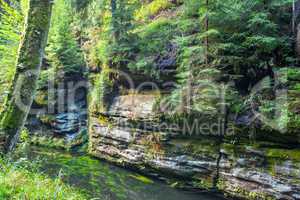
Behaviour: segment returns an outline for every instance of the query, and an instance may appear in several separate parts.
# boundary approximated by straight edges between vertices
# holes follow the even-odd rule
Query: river
[[[55,177],[60,176],[65,183],[81,190],[88,195],[89,198],[94,200],[98,199],[99,200],[217,200],[223,198],[210,195],[210,194],[197,193],[178,190],[159,181],[147,178],[135,172],[131,171],[115,166],[104,161],[98,160],[83,154],[73,153],[62,151],[35,147],[31,147],[21,156],[32,162],[38,162],[39,166],[38,170],[54,178]]]

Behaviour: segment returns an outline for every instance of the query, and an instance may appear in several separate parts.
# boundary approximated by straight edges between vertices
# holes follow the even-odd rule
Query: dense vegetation
[[[249,111],[250,107],[249,103],[254,101],[257,106],[256,110],[278,125],[276,132],[288,127],[289,133],[299,126],[299,117],[296,113],[299,106],[297,84],[289,77],[294,76],[293,80],[298,80],[297,60],[295,51],[296,39],[295,32],[292,28],[293,15],[292,8],[292,1],[237,1],[233,0],[208,2],[191,0],[181,1],[156,0],[151,2],[127,1],[115,1],[116,7],[114,12],[110,6],[110,2],[96,0],[84,5],[76,5],[80,7],[75,15],[82,20],[74,19],[73,29],[81,42],[83,51],[86,56],[86,62],[92,72],[102,69],[102,73],[95,73],[95,92],[91,96],[100,104],[105,102],[105,97],[101,102],[95,98],[102,98],[113,90],[115,84],[119,86],[122,81],[117,81],[119,75],[107,75],[116,69],[129,73],[136,83],[139,84],[139,77],[135,74],[142,74],[147,75],[145,79],[153,81],[160,85],[168,81],[175,81],[175,85],[169,95],[164,95],[159,103],[171,120],[179,120],[176,116],[197,115],[208,113],[208,118],[218,118],[220,97],[215,95],[223,85],[227,85],[226,100],[229,106],[232,123],[236,123],[234,117]],[[279,109],[276,105],[284,96],[274,97],[281,89],[289,90],[288,99]],[[270,127],[263,125],[259,125],[262,130],[269,131]],[[95,105],[96,108],[105,108],[105,105]],[[162,91],[170,88],[161,86]],[[273,116],[274,111],[282,114]],[[188,101],[189,89],[192,95]],[[94,75],[90,73],[92,81]],[[257,92],[257,84],[260,88]]]
[[[65,185],[60,178],[53,180],[42,174],[34,170],[37,166],[37,164],[28,164],[23,159],[23,163],[20,163],[12,165],[10,162],[1,159],[0,162],[1,167],[0,174],[0,198],[3,199],[62,199],[75,200],[86,199],[86,197],[79,192],[69,186]]]
[[[225,126],[224,135],[228,129],[234,130],[234,134],[224,138],[234,144],[242,139],[255,139],[271,142],[282,143],[290,147],[300,145],[300,77],[298,48],[300,41],[297,26],[299,22],[299,3],[292,0],[155,0],[55,0],[47,44],[43,58],[33,107],[45,107],[50,104],[59,105],[58,100],[51,101],[48,97],[48,80],[54,79],[55,87],[70,80],[88,80],[92,86],[89,90],[88,103],[88,112],[97,113],[107,110],[110,104],[110,99],[113,95],[127,93],[130,88],[122,73],[129,74],[136,87],[144,81],[150,81],[158,86],[161,93],[154,110],[159,116],[159,121],[184,125],[186,118],[192,124],[194,119],[211,123],[221,119]],[[14,80],[18,71],[16,67],[20,66],[17,59],[23,51],[18,49],[22,36],[23,27],[29,12],[29,0],[0,0],[0,123],[5,129],[5,115],[10,111],[9,103],[13,96]],[[16,168],[11,164],[1,160],[0,165],[0,198],[11,198],[38,199],[42,198],[51,199],[53,194],[58,195],[52,198],[62,199],[66,193],[75,195],[68,199],[79,199],[84,197],[63,184],[58,180],[53,180],[25,169]],[[63,141],[55,138],[56,144],[46,136],[42,138],[48,146],[66,148]],[[53,115],[44,113],[35,117],[47,125],[53,123]],[[40,188],[33,188],[37,182],[42,184]],[[17,123],[19,129],[23,128],[23,123]],[[11,120],[7,126],[14,126]],[[41,140],[33,137],[37,141]]]
[[[261,1],[216,1],[212,2],[188,0],[182,1],[155,0],[150,3],[145,3],[137,1],[115,1],[116,7],[112,9],[109,1],[88,1],[84,4],[76,1],[68,1],[58,0],[55,5],[46,56],[40,81],[40,88],[47,88],[47,79],[52,74],[57,74],[58,81],[63,76],[85,73],[85,65],[92,74],[101,69],[102,73],[95,74],[95,81],[102,90],[95,94],[92,98],[100,97],[112,87],[114,80],[108,80],[112,68],[135,74],[145,74],[149,80],[159,83],[176,80],[176,87],[166,99],[169,108],[177,108],[184,98],[186,89],[192,82],[194,87],[207,84],[233,83],[232,88],[227,95],[231,105],[235,104],[232,113],[243,111],[244,104],[255,85],[266,77],[275,78],[274,73],[281,72],[286,75],[297,78],[296,57],[294,49],[295,43],[295,34],[292,29],[292,1],[283,1],[277,0],[265,2]],[[2,103],[6,93],[7,85],[12,78],[16,53],[23,19],[22,6],[12,2],[13,8],[3,3],[6,13],[2,15],[1,25],[2,39],[2,44],[1,62],[4,66],[1,73],[6,77],[2,89]],[[205,92],[198,90],[193,92],[191,107],[182,112],[196,111],[203,112],[216,110],[215,101],[210,96],[210,89],[206,87]],[[299,119],[293,112],[298,104],[295,99],[290,107],[285,104],[284,109],[290,108],[289,117],[292,127],[297,126]],[[258,102],[261,106],[261,110],[268,112],[275,111],[272,107],[276,102],[270,96],[269,101]],[[271,90],[276,90],[282,83],[271,81]],[[292,84],[290,90],[297,93],[297,85]],[[289,122],[283,120],[282,124]],[[269,97],[263,97],[265,101]]]

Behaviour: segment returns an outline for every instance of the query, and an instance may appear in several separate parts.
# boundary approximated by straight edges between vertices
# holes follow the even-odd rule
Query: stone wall
[[[215,186],[226,194],[236,197],[241,197],[249,199],[300,199],[300,150],[290,149],[284,149],[271,143],[241,144],[232,144],[226,141],[221,143],[217,138],[209,138],[203,137],[199,138],[184,137],[170,129],[156,129],[161,123],[158,116],[152,111],[158,96],[153,92],[148,92],[141,94],[127,94],[115,96],[107,112],[89,113],[89,120],[90,154],[96,157],[107,160],[122,166],[135,169],[150,176],[154,176],[167,182],[173,186],[194,189],[211,189]]]

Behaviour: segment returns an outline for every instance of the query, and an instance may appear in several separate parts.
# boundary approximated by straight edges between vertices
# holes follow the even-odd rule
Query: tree
[[[75,38],[72,32],[72,17],[74,13],[71,6],[70,2],[63,0],[56,0],[55,6],[53,8],[53,16],[51,22],[51,26],[49,34],[49,44],[46,49],[46,55],[53,69],[55,69],[57,76],[56,78],[65,78],[73,76],[71,75],[82,74],[84,71],[84,67],[85,65],[83,55],[78,43]]]
[[[118,37],[119,33],[118,35],[117,24],[117,4],[116,0],[111,0],[111,5],[112,21],[111,19],[112,23],[112,28],[113,40],[116,41]]]
[[[133,59],[133,55],[136,50],[136,34],[131,31],[135,28],[133,22],[134,9],[137,3],[128,1],[120,0],[111,0],[110,5],[111,16],[110,29],[110,33],[112,37],[111,41],[110,54],[111,59],[109,65],[113,68],[119,69],[123,66],[127,66],[128,62]],[[125,70],[124,68],[121,70]]]
[[[293,9],[292,26],[292,31],[295,36],[295,45],[297,57],[299,63],[300,53],[300,25],[299,21],[300,7],[300,1],[298,0],[297,1],[293,0]]]
[[[265,0],[251,1],[222,0],[210,2],[208,13],[209,13],[209,29],[206,34],[216,33],[209,36],[209,56],[216,68],[221,69],[224,73],[233,77],[237,87],[242,91],[246,93],[260,80],[267,75],[272,79],[274,78],[274,68],[289,66],[293,63],[293,49],[290,41],[293,39],[289,36],[291,31],[290,24],[292,13],[287,11],[292,9],[292,2],[284,0],[277,0],[263,1]]]
[[[205,38],[205,48],[206,46],[205,54],[206,54],[205,56],[205,61],[207,66],[208,64],[208,55],[209,47],[208,34]],[[205,20],[205,31],[208,32],[209,30],[209,18],[208,13],[206,13]],[[209,2],[210,1],[206,0],[205,5],[207,10],[208,10]]]
[[[50,21],[52,8],[52,0],[30,0],[23,35],[19,47],[18,57],[16,65],[16,69],[10,90],[11,98],[7,99],[7,105],[0,123],[1,130],[0,133],[0,152],[7,153],[14,149],[19,137],[19,135],[24,125],[31,107],[36,89],[43,57],[50,25]]]

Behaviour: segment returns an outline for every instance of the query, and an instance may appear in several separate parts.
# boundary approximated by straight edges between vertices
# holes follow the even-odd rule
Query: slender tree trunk
[[[206,53],[205,57],[206,67],[208,66],[208,57],[209,45],[208,34],[205,39],[205,55]],[[205,29],[207,33],[209,29],[209,21],[208,12],[209,0],[206,0],[206,7],[207,11],[205,19]]]
[[[111,0],[111,5],[112,21],[113,37],[114,41],[116,41],[118,37],[117,24],[117,4],[116,0]]]
[[[225,97],[226,93],[224,93],[223,92],[222,99],[223,101],[221,105],[222,105],[220,112],[222,116],[222,120],[219,121],[223,124],[220,124],[220,132],[218,136],[218,142],[217,140],[218,150],[219,154],[217,158],[215,175],[213,177],[212,185],[212,189],[218,190],[218,185],[217,187],[220,177],[220,164],[224,154],[223,155],[222,149],[222,145],[226,136],[228,128],[229,112],[228,105]],[[226,92],[225,88],[224,86],[223,91]]]
[[[300,0],[294,1],[296,0],[293,0],[293,4],[292,25],[292,35],[294,36],[295,40],[295,48],[297,59],[297,63],[295,64],[299,64],[300,56],[300,25],[299,20],[297,20],[299,17],[300,8],[299,10],[300,2]]]
[[[298,60],[298,64],[299,63],[300,57],[300,24],[298,24],[296,32],[295,36],[296,34],[295,38],[296,42],[295,41],[296,45],[295,43],[296,48],[295,46],[296,49],[296,52]]]
[[[10,92],[12,94],[8,101],[0,123],[1,128],[0,135],[0,152],[7,153],[13,150],[19,138],[19,135],[24,125],[31,107],[36,89],[37,81],[39,77],[42,60],[44,53],[44,49],[46,45],[50,22],[52,7],[52,0],[29,0],[29,7],[25,24],[25,26],[19,49],[15,73]]]
[[[292,11],[292,29],[293,35],[295,33],[296,23],[296,4],[295,0],[293,0]]]

